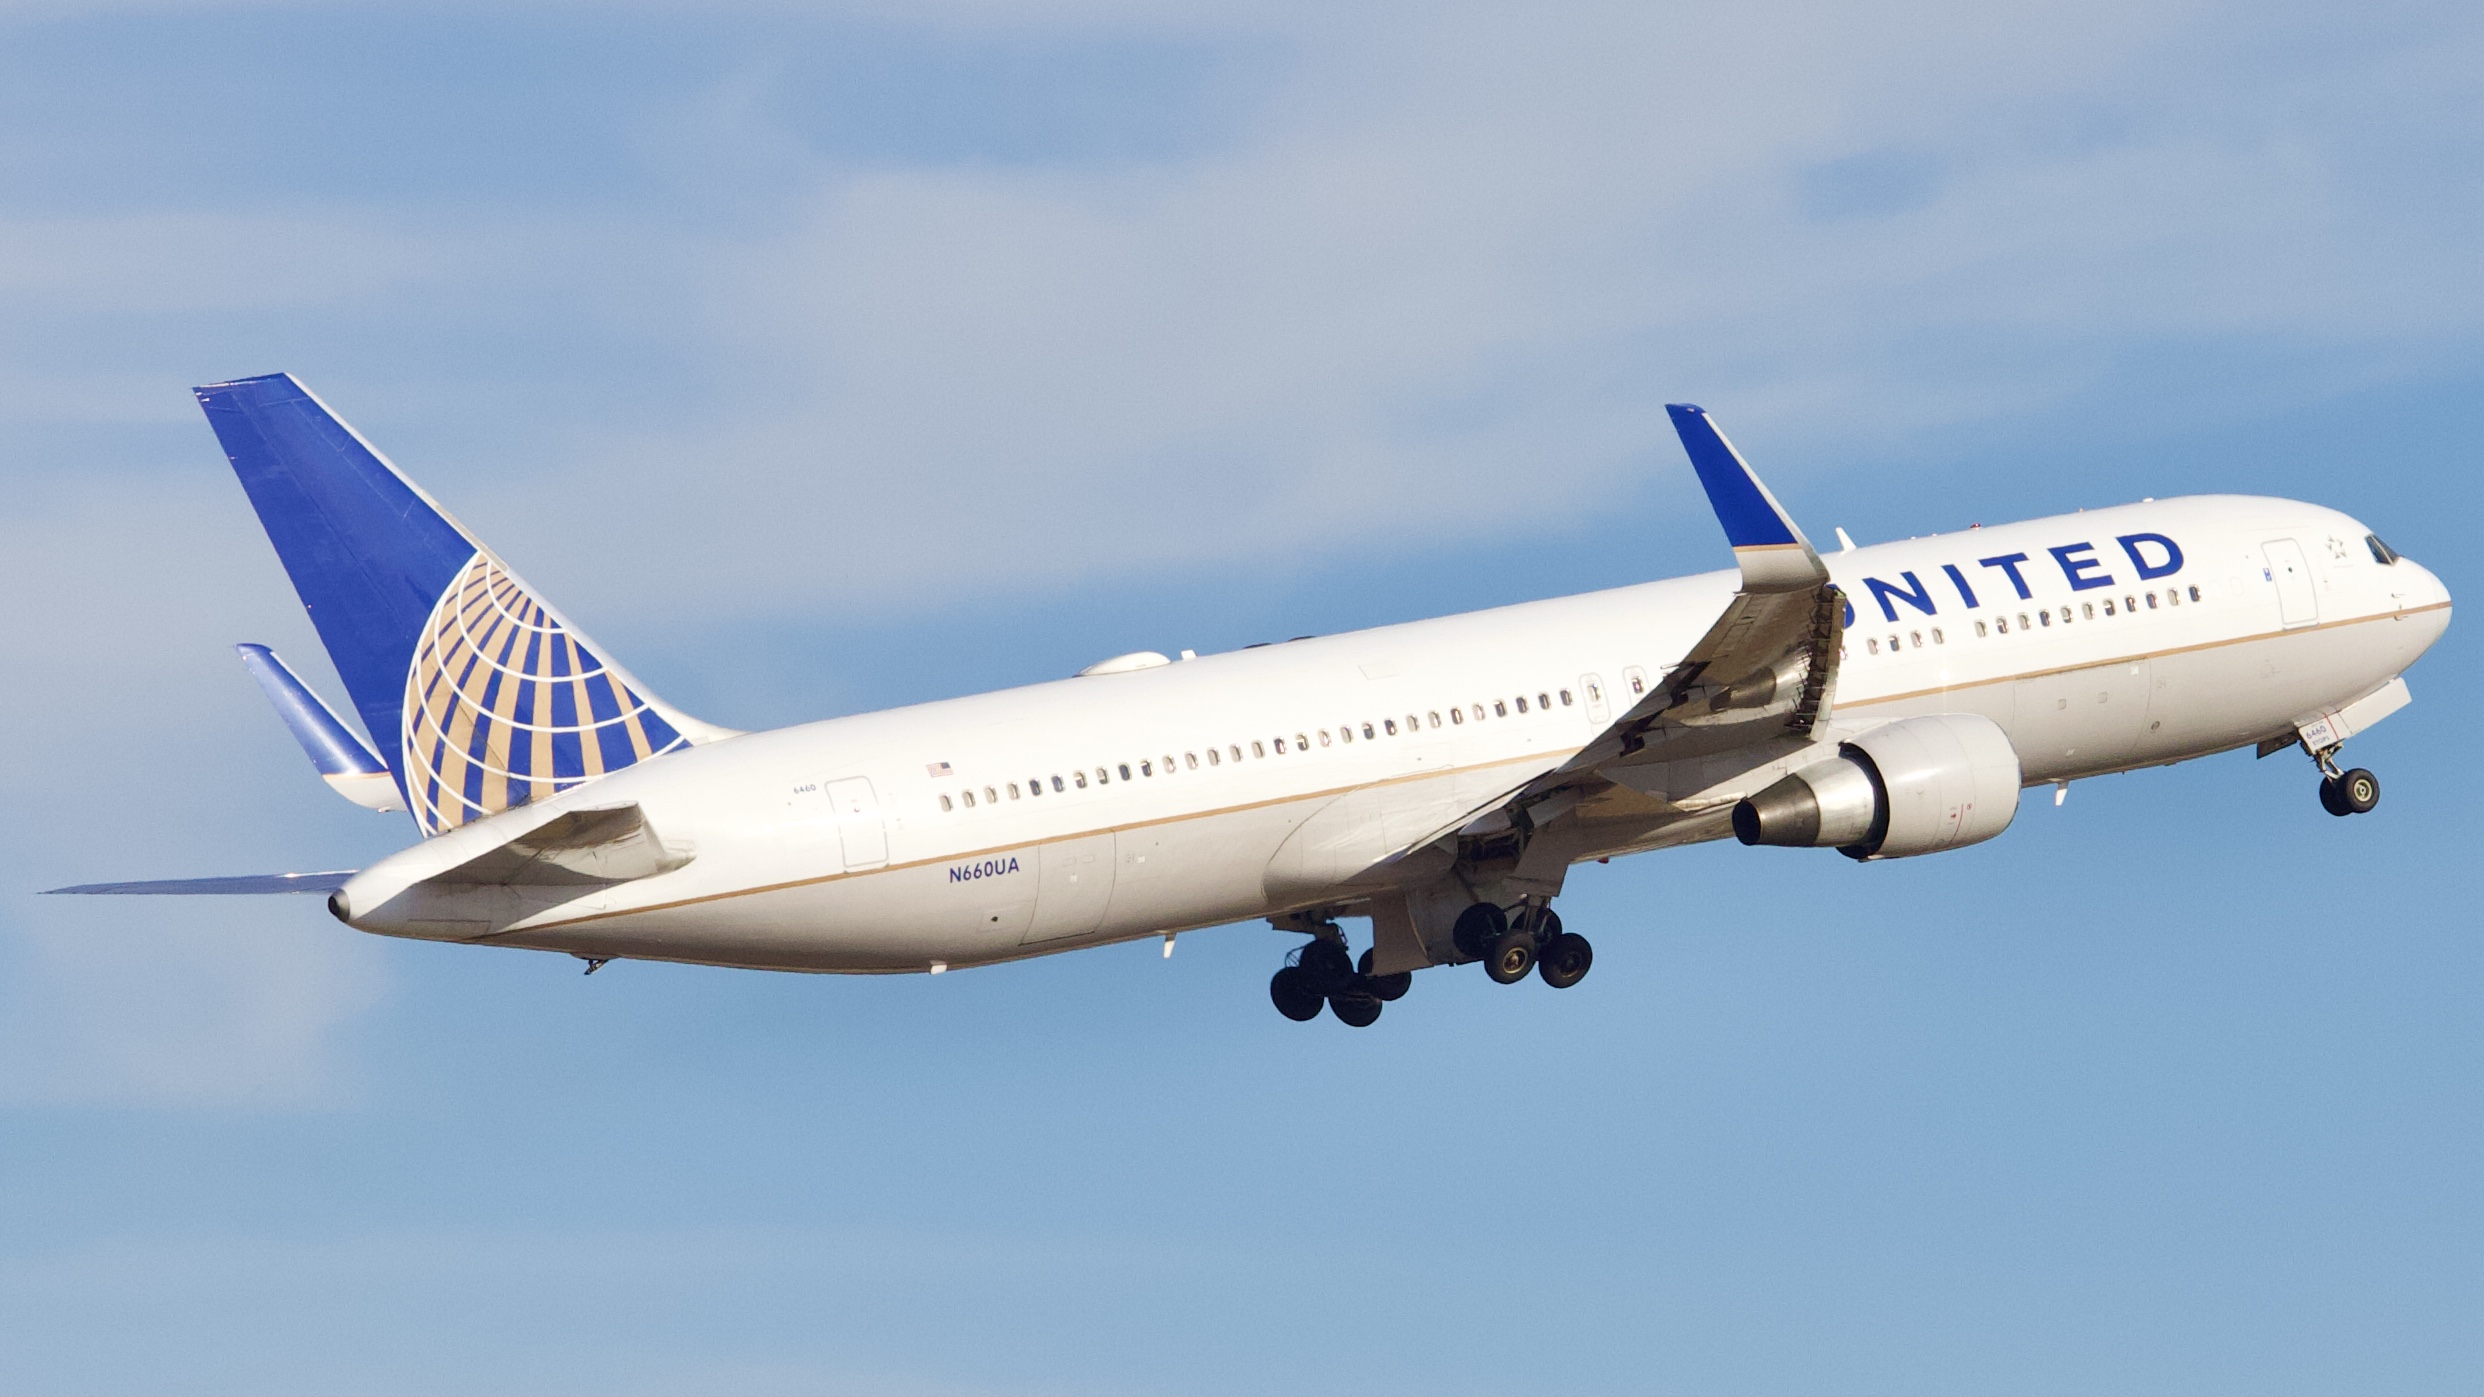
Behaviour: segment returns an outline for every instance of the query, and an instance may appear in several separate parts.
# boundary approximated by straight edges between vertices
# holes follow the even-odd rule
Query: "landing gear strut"
[[[1270,998],[1282,1015],[1297,1022],[1310,1021],[1326,1007],[1339,1021],[1354,1027],[1367,1027],[1378,1020],[1384,1004],[1403,996],[1411,986],[1411,972],[1379,976],[1371,975],[1372,951],[1366,950],[1358,963],[1349,957],[1341,934],[1329,923],[1298,950],[1290,962],[1276,972],[1270,984]]]
[[[2356,768],[2340,772],[2334,762],[2335,747],[2317,754],[2315,759],[2323,774],[2318,790],[2320,804],[2331,814],[2340,817],[2368,812],[2376,807],[2380,796],[2380,786],[2376,776],[2367,769]]]
[[[1519,907],[1515,922],[1501,907],[1479,902],[1467,908],[1454,925],[1453,936],[1461,955],[1484,962],[1488,976],[1500,984],[1516,984],[1533,971],[1552,988],[1570,988],[1584,979],[1592,966],[1593,948],[1585,937],[1564,931],[1559,915],[1549,907],[1530,903]]]

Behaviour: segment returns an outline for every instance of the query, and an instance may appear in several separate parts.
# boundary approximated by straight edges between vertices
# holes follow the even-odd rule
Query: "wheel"
[[[1344,990],[1354,978],[1354,966],[1345,949],[1336,942],[1320,937],[1302,947],[1297,963],[1314,993],[1324,998]]]
[[[1325,999],[1313,989],[1303,971],[1298,966],[1287,966],[1279,969],[1272,978],[1269,989],[1271,999],[1278,1011],[1291,1021],[1304,1022],[1318,1017]]]
[[[1524,923],[1536,937],[1540,953],[1564,933],[1561,918],[1552,908],[1546,906],[1537,909]]]
[[[2323,809],[2334,816],[2342,817],[2353,813],[2346,803],[2337,779],[2324,776],[2319,783],[2318,796]]]
[[[1453,941],[1461,956],[1469,960],[1482,960],[1493,946],[1509,929],[1508,918],[1501,908],[1493,904],[1480,902],[1470,906],[1461,913],[1453,925]]]
[[[1399,972],[1384,976],[1372,976],[1371,969],[1374,951],[1366,948],[1356,964],[1357,976],[1381,1002],[1392,1002],[1403,996],[1411,986],[1411,972]]]
[[[1592,947],[1586,938],[1577,934],[1564,932],[1554,936],[1542,952],[1537,966],[1538,974],[1548,986],[1558,989],[1571,988],[1585,978],[1591,968],[1593,956]]]
[[[1327,1001],[1329,1008],[1341,1022],[1353,1027],[1361,1028],[1370,1026],[1382,1015],[1383,1003],[1377,996],[1363,990],[1349,990],[1332,996]]]
[[[1514,929],[1506,932],[1491,945],[1485,958],[1488,976],[1500,984],[1513,984],[1525,978],[1537,963],[1537,948],[1533,935],[1524,929]]]
[[[2335,783],[2341,802],[2346,808],[2345,813],[2367,813],[2376,807],[2381,794],[2377,777],[2367,769],[2357,768],[2348,771]]]

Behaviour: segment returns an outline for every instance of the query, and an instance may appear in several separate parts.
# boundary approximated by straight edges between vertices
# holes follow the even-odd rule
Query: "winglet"
[[[404,809],[394,778],[383,761],[267,646],[245,643],[234,648],[325,782],[356,805],[382,812]]]
[[[1820,585],[1828,580],[1828,572],[1807,539],[1700,406],[1671,403],[1668,412],[1741,566],[1745,591],[1780,591]]]

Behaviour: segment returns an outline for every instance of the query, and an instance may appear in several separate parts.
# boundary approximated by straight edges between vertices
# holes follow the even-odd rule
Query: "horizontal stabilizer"
[[[381,813],[404,809],[395,779],[384,762],[267,646],[245,643],[234,647],[326,784],[356,804]]]
[[[46,890],[46,895],[58,894],[107,895],[254,895],[335,892],[355,875],[356,870],[254,875],[90,884]]]

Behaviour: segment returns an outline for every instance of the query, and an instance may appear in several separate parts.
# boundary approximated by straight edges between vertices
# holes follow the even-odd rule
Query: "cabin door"
[[[845,870],[849,872],[880,867],[887,863],[887,845],[884,821],[873,787],[867,778],[856,777],[827,782],[826,792],[836,816]]]
[[[2317,595],[2306,557],[2299,543],[2291,538],[2265,542],[2264,549],[2269,575],[2277,590],[2282,626],[2288,629],[2315,623],[2318,619]]]

